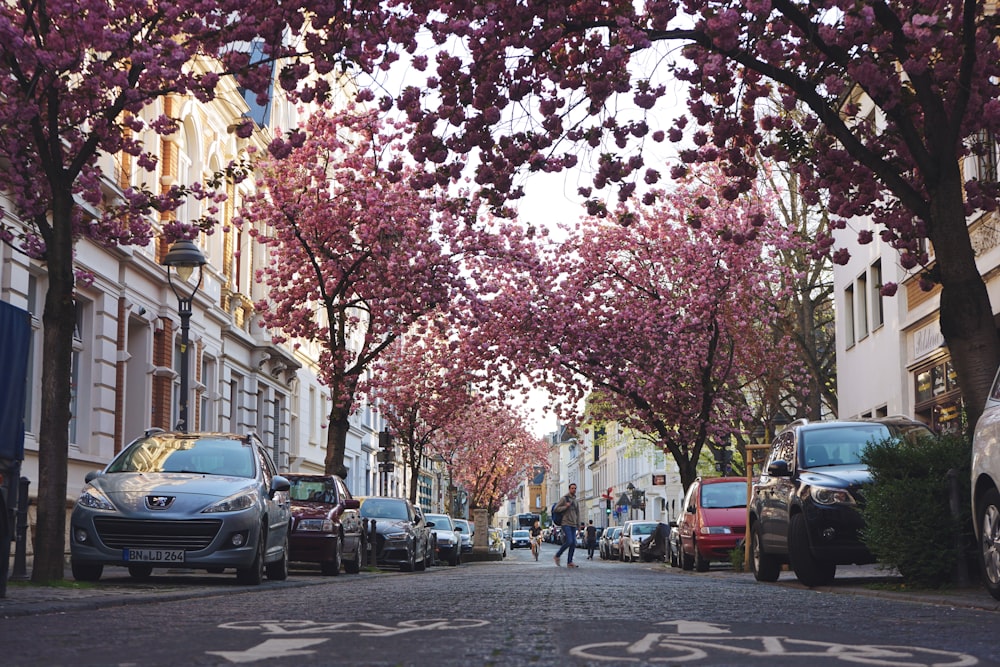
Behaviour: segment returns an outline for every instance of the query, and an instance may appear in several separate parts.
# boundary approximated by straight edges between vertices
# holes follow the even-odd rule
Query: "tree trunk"
[[[957,177],[948,180],[938,191],[931,193],[931,223],[927,232],[935,253],[937,274],[941,284],[940,307],[940,324],[962,392],[970,433],[981,415],[1000,359],[1000,343],[989,297],[973,251],[964,210],[961,186]]]
[[[346,478],[348,472],[344,464],[346,448],[346,441],[350,426],[349,421],[349,409],[339,408],[335,405],[330,411],[326,454],[325,461],[325,475],[335,475]]]
[[[46,238],[48,284],[43,314],[42,375],[38,455],[39,469],[36,538],[33,548],[32,581],[39,583],[64,579],[68,453],[72,372],[71,368],[73,337],[77,314],[74,296],[73,243],[70,231],[71,225],[72,198],[68,194],[55,199],[51,232]]]

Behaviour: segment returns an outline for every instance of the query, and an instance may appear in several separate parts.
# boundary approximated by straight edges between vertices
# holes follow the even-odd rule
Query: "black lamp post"
[[[178,409],[178,421],[176,427],[178,431],[185,432],[189,431],[188,416],[188,359],[189,325],[192,312],[192,300],[200,285],[203,278],[201,268],[207,261],[204,255],[195,243],[189,240],[178,240],[173,243],[161,263],[167,267],[168,281],[173,292],[178,300],[178,310],[181,321],[181,346],[180,395]],[[198,279],[192,288],[189,284],[189,280],[195,269],[198,269]]]

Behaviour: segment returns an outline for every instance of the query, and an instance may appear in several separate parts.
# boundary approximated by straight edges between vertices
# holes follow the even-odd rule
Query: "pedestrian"
[[[562,513],[563,544],[554,557],[554,561],[557,566],[561,566],[560,559],[562,553],[568,551],[567,562],[567,568],[574,568],[578,567],[573,561],[576,545],[576,535],[579,518],[579,510],[576,498],[577,484],[571,483],[568,489],[568,493],[561,498],[556,505],[555,509]]]
[[[588,559],[593,560],[594,551],[597,547],[597,529],[594,525],[592,520],[590,520],[586,528],[586,543],[588,551]]]

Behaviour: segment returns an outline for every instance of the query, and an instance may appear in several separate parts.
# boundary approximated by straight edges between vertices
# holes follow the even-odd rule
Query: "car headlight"
[[[92,509],[114,511],[117,509],[103,493],[95,487],[91,486],[87,486],[83,491],[77,502],[80,506]]]
[[[296,529],[302,531],[329,532],[333,532],[333,522],[328,519],[303,519],[297,523]]]
[[[405,541],[408,537],[405,532],[393,532],[391,533],[386,533],[385,538],[388,541]]]
[[[733,530],[729,527],[711,526],[703,526],[700,530],[701,534],[731,534]]]
[[[845,489],[830,488],[814,486],[810,490],[811,497],[817,504],[826,505],[842,504],[845,505],[855,505],[856,503],[852,495]]]
[[[258,500],[258,494],[256,490],[242,491],[218,502],[204,509],[201,513],[229,512],[240,511],[256,506]]]

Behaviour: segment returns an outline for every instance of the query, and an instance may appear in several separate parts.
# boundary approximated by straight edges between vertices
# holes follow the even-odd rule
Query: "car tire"
[[[101,578],[103,571],[103,564],[97,563],[86,563],[73,560],[71,563],[72,575],[76,581],[95,582]]]
[[[694,542],[693,547],[694,554],[693,556],[695,569],[699,572],[707,572],[710,568],[710,561],[704,558],[698,547],[697,542]]]
[[[755,580],[763,582],[776,582],[780,576],[781,564],[777,558],[765,552],[763,548],[759,528],[759,524],[755,522],[751,527],[751,556],[750,561]]]
[[[407,561],[403,562],[400,566],[400,570],[404,572],[410,572],[414,571],[416,567],[415,562],[415,555],[414,551],[408,551],[407,556]]]
[[[362,548],[361,541],[359,538],[356,543],[354,557],[353,559],[349,559],[343,560],[344,569],[347,574],[359,574],[361,569],[362,557]]]
[[[684,549],[683,545],[681,545],[679,556],[682,571],[690,571],[694,569],[694,557],[688,555]]]
[[[992,488],[982,499],[977,508],[978,512],[977,523],[979,530],[979,554],[984,586],[993,598],[1000,600],[1000,550],[998,546],[1000,542],[1000,492]]]
[[[813,556],[809,545],[808,530],[805,518],[802,514],[795,514],[791,519],[789,526],[789,556],[790,564],[798,579],[803,585],[811,588],[828,584],[833,581],[836,571],[836,564],[820,561]]]
[[[339,576],[343,559],[343,537],[338,534],[335,538],[334,554],[332,560],[321,563],[321,574],[325,576]]]
[[[279,560],[266,565],[267,579],[277,581],[283,581],[288,578],[289,570],[289,539],[286,531],[282,546],[281,556]]]
[[[246,585],[260,585],[264,577],[264,556],[266,541],[266,530],[262,526],[258,539],[258,545],[256,554],[254,559],[250,566],[246,568],[237,568],[236,574],[238,583]]]
[[[128,571],[131,578],[138,580],[145,580],[150,578],[154,569],[151,565],[128,565]]]

